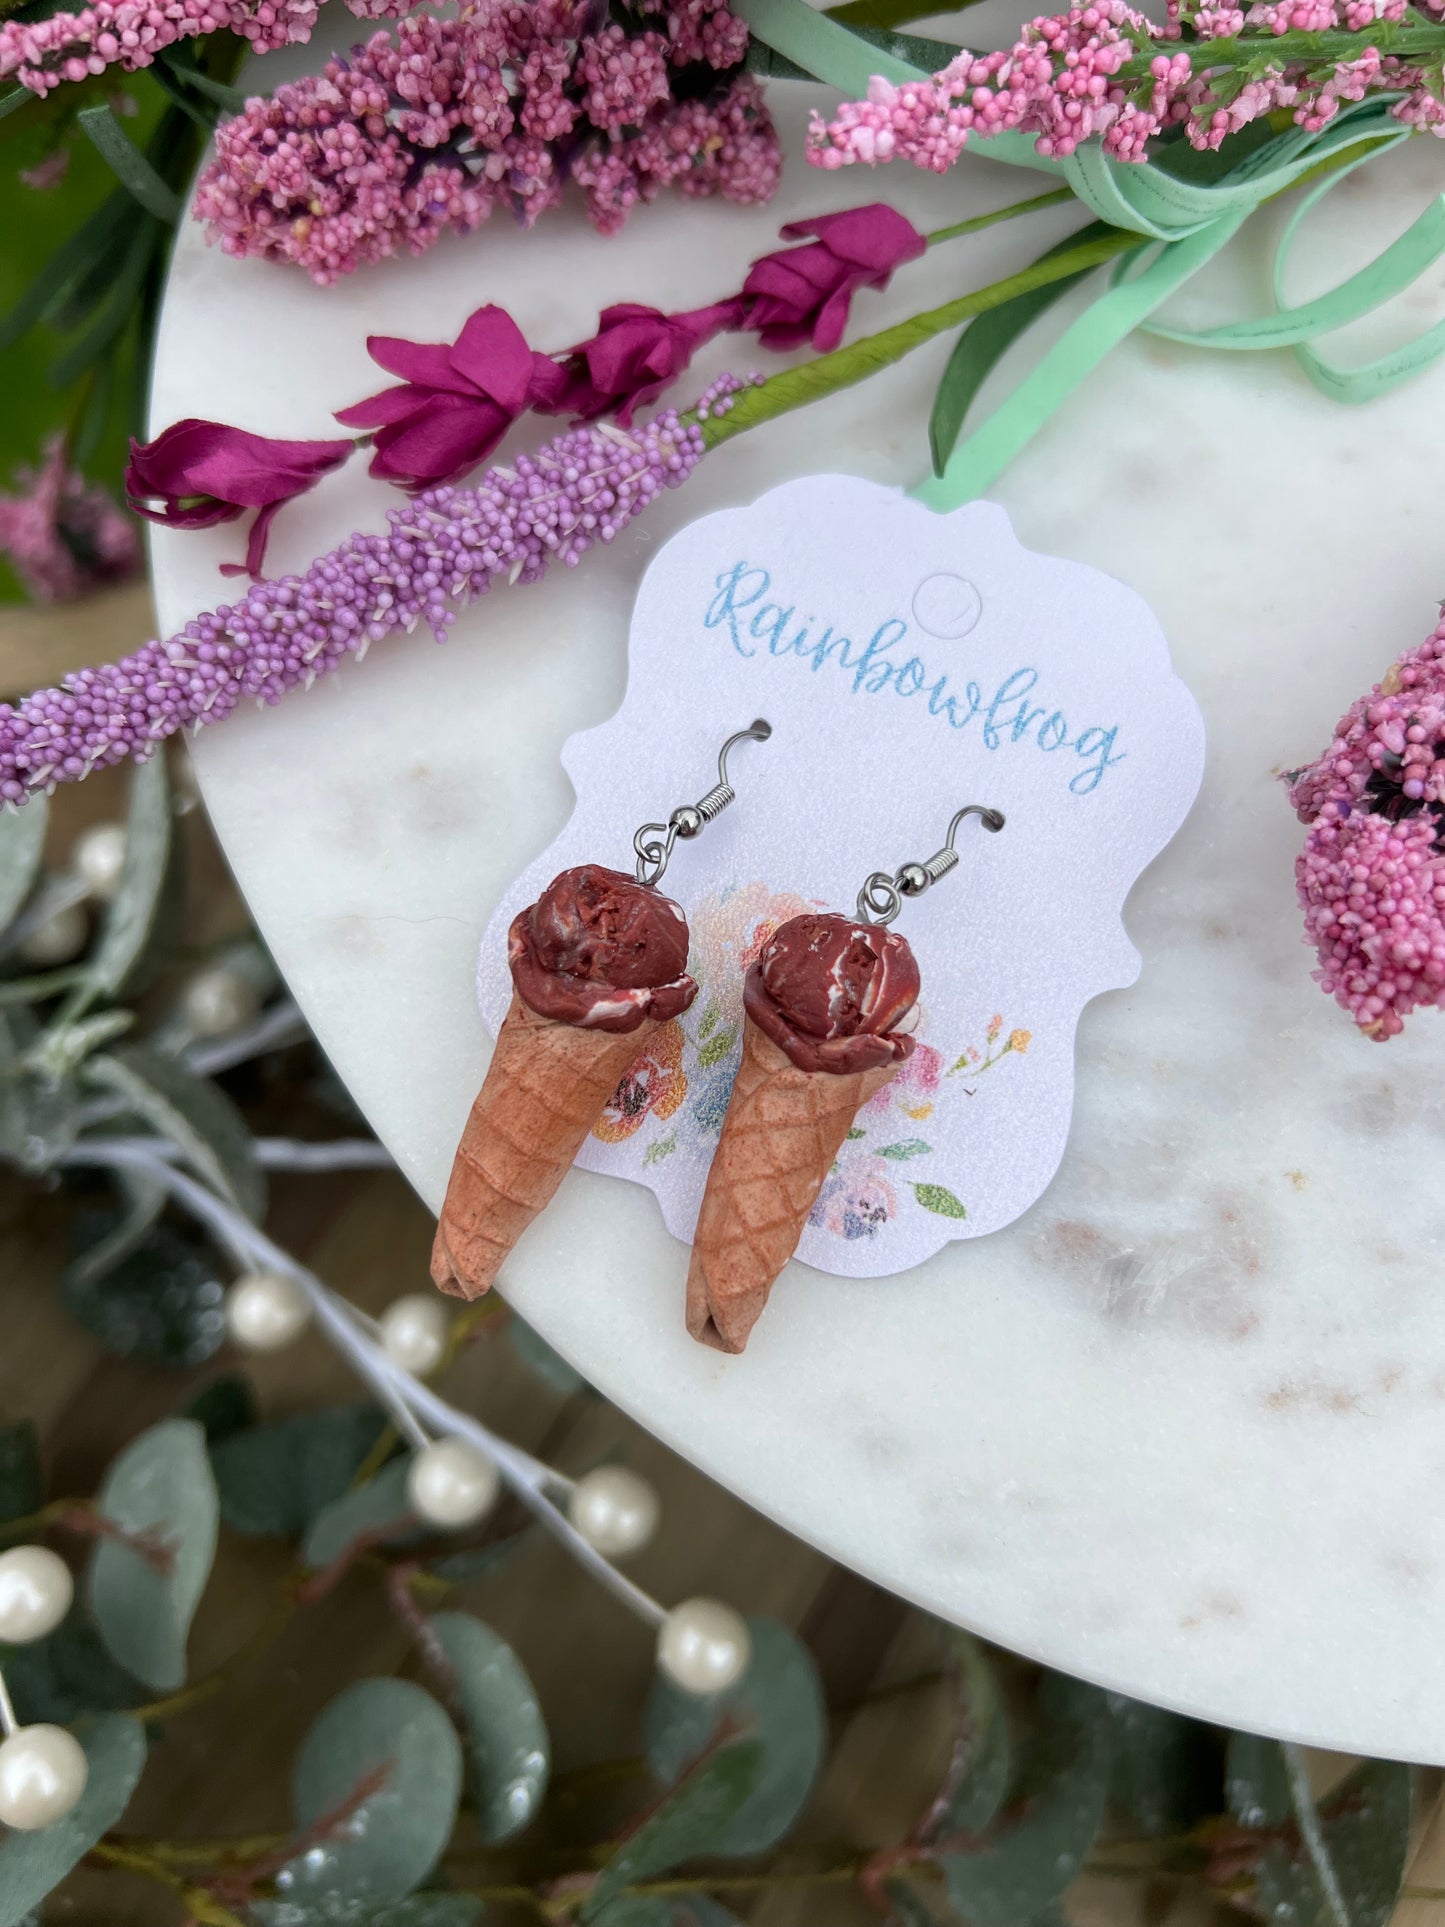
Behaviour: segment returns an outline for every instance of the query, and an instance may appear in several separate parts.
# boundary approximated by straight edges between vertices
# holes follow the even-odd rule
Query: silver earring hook
[[[760,718],[728,738],[722,746],[718,759],[718,782],[695,802],[675,808],[666,823],[655,822],[642,825],[635,834],[636,874],[639,884],[655,887],[665,873],[677,840],[691,840],[736,799],[736,792],[728,780],[727,763],[731,751],[744,740],[766,742],[772,734],[771,723]]]
[[[954,846],[959,826],[968,816],[977,815],[987,830],[997,834],[1005,825],[1005,815],[993,807],[971,804],[957,811],[949,825],[944,846],[924,862],[907,862],[896,873],[874,872],[868,877],[858,895],[857,910],[860,921],[886,926],[898,915],[904,898],[920,896],[958,865],[960,858]]]

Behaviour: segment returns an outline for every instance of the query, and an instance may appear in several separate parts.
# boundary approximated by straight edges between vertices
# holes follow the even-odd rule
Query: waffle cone
[[[740,1354],[780,1272],[793,1254],[813,1206],[858,1110],[895,1075],[895,1064],[852,1073],[804,1072],[750,1018],[745,1025],[743,1057],[704,1194],[688,1278],[686,1320],[691,1335],[719,1350]]]
[[[524,1230],[552,1198],[608,1099],[660,1023],[650,1020],[625,1033],[587,1029],[540,1016],[514,994],[482,1087],[473,1105],[459,1144],[433,1245],[431,1276],[443,1293],[471,1300],[485,1293]]]

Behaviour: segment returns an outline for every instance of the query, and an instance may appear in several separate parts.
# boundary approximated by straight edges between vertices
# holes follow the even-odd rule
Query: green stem
[[[1021,215],[1047,207],[1074,200],[1075,196],[1071,188],[1063,187],[1015,203],[990,213],[974,217],[929,233],[925,238],[929,247],[965,235],[977,232]]]
[[[709,449],[768,420],[864,380],[927,341],[1025,293],[1092,268],[1128,250],[1145,244],[1143,237],[1129,230],[1114,230],[1034,264],[1006,278],[774,376],[757,386],[738,392],[728,410],[701,423],[705,446]]]

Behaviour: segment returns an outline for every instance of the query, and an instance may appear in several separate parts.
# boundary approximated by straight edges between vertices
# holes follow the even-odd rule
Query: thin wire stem
[[[3,1674],[0,1672],[0,1732],[7,1736],[14,1734],[18,1729],[18,1722]]]

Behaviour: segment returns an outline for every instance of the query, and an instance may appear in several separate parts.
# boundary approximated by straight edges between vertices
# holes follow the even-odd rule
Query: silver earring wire
[[[636,855],[636,876],[639,883],[654,888],[664,875],[677,841],[695,839],[705,827],[736,799],[736,791],[728,780],[727,765],[730,752],[743,741],[767,742],[772,733],[771,723],[764,719],[756,719],[752,724],[729,737],[723,745],[718,758],[718,781],[695,803],[682,805],[672,811],[668,821],[644,824],[636,832],[633,845]]]
[[[926,861],[904,863],[893,876],[879,870],[868,877],[858,895],[857,910],[860,921],[886,927],[899,914],[904,898],[919,897],[959,864],[960,858],[954,846],[959,827],[966,818],[977,814],[986,830],[996,833],[1004,828],[1006,819],[1002,812],[989,806],[971,804],[960,809],[950,821],[944,846]]]

